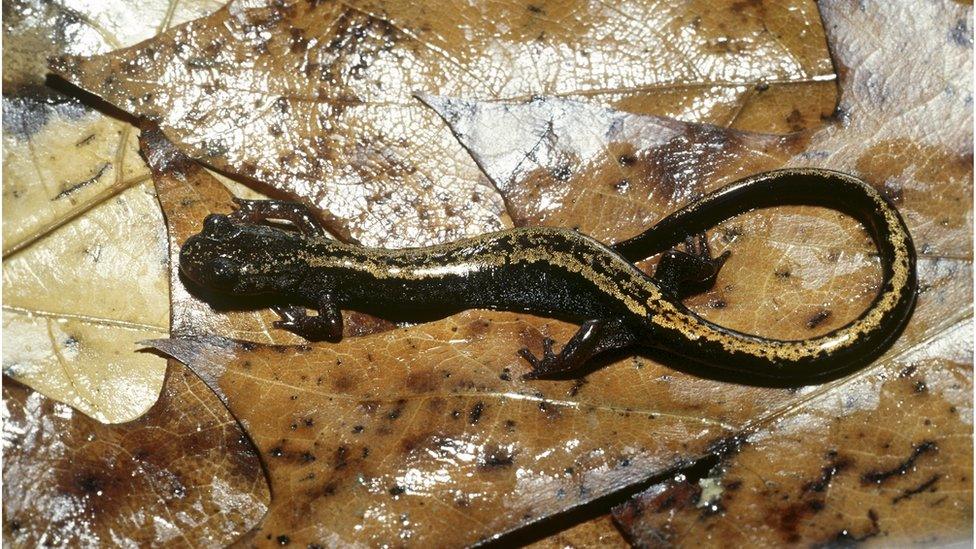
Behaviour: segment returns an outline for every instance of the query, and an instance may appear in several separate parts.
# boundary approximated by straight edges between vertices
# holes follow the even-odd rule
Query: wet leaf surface
[[[372,245],[391,247],[429,244],[506,227],[503,204],[473,162],[434,115],[410,96],[416,90],[492,100],[544,94],[583,97],[591,101],[686,118],[775,130],[813,125],[834,106],[833,75],[813,3],[800,1],[769,6],[738,2],[690,3],[674,10],[654,1],[614,4],[538,3],[340,3],[233,2],[225,9],[131,48],[92,58],[66,57],[53,65],[57,73],[124,110],[157,121],[168,137],[190,156],[264,183],[323,210],[336,233]]]
[[[117,1],[86,4],[13,0],[3,2],[3,181],[3,285],[4,373],[105,423],[128,421],[141,415],[155,402],[163,382],[165,362],[157,356],[134,354],[136,341],[166,334],[168,305],[165,236],[145,165],[136,153],[135,129],[47,83],[47,56],[59,54],[91,54],[115,49],[149,38],[161,28],[206,14],[217,7],[216,3],[202,0],[156,3]]]
[[[767,430],[776,441],[776,421],[828,401],[835,417],[892,405],[882,381],[905,369],[904,363],[967,324],[972,314],[970,230],[971,169],[962,167],[972,135],[939,125],[929,138],[962,159],[927,177],[911,177],[919,192],[892,195],[890,185],[916,171],[912,163],[890,178],[849,167],[888,192],[904,211],[923,256],[919,266],[923,290],[913,321],[885,357],[861,372],[820,385],[795,389],[753,386],[706,378],[691,365],[674,359],[627,358],[593,371],[583,382],[519,382],[526,367],[513,353],[524,344],[537,351],[541,333],[564,342],[573,331],[569,325],[522,316],[477,312],[329,346],[269,348],[209,336],[156,343],[200,373],[247,425],[268,465],[275,499],[255,539],[381,541],[403,535],[416,542],[468,543],[522,528],[705,457],[746,452],[753,443],[740,437]],[[774,137],[624,114],[557,98],[512,105],[460,102],[439,110],[506,197],[514,222],[577,225],[608,240],[629,236],[695,194],[745,174],[790,164],[817,164],[840,168],[857,159],[844,135],[864,151],[891,136],[880,116],[860,125],[853,105],[832,126],[805,135]],[[717,250],[729,247],[735,254],[716,290],[691,303],[721,323],[777,337],[806,337],[846,322],[861,310],[875,290],[877,269],[867,238],[855,224],[828,210],[784,207],[743,216],[721,226],[713,237]],[[945,495],[963,521],[968,487],[960,472],[971,459],[964,443],[944,443]],[[599,190],[630,168],[637,199],[625,200]],[[949,71],[953,93],[940,97],[942,109],[961,114],[956,101],[965,102],[966,79]],[[813,542],[830,541],[844,526],[839,521],[796,534]],[[888,466],[889,454],[862,457],[863,474]],[[462,510],[471,527],[443,523],[444,509]],[[477,147],[472,131],[484,131],[482,142],[496,147],[496,157]],[[483,108],[490,123],[461,127]],[[924,212],[936,210],[948,221],[933,227]],[[845,444],[820,426],[817,440]],[[758,511],[743,518],[761,526],[768,516]],[[907,447],[924,443],[932,433],[919,431]],[[674,529],[696,541],[695,529],[676,524]],[[856,75],[849,72],[849,100],[858,88]],[[633,540],[652,542],[621,522]],[[965,356],[955,358],[962,373],[972,366]],[[960,60],[972,54],[964,48],[945,57]],[[966,376],[962,374],[960,400],[966,405]],[[305,434],[302,420],[311,416],[315,427]],[[756,309],[771,296],[773,311]],[[574,122],[560,127],[554,112]],[[557,168],[568,163],[568,177]],[[507,430],[513,421],[518,437]]]
[[[809,146],[810,134],[778,136],[737,131],[652,116],[631,114],[579,102],[544,98],[518,104],[484,103],[425,95],[424,101],[439,112],[502,192],[516,225],[571,226],[610,243],[639,234],[669,213],[701,195],[747,175],[785,166]],[[688,301],[705,318],[748,332],[787,339],[803,339],[841,326],[861,312],[877,292],[879,278],[873,243],[857,222],[831,210],[809,207],[779,207],[744,214],[717,226],[709,236],[714,255],[728,250],[733,254],[720,273],[714,289]],[[653,261],[644,265],[652,272]]]
[[[685,464],[729,444],[730,438],[821,393],[828,393],[834,385],[777,389],[718,382],[695,374],[692,366],[673,359],[662,363],[639,357],[623,359],[591,373],[584,380],[523,382],[519,378],[528,368],[514,352],[523,345],[538,347],[542,332],[564,341],[574,327],[512,314],[470,311],[447,319],[328,345],[270,346],[211,336],[158,340],[153,345],[188,365],[220,395],[252,436],[267,466],[274,498],[256,537],[307,542],[324,539],[339,543],[390,541],[405,536],[414,543],[436,540],[451,544],[470,543],[524,527]],[[966,318],[966,311],[946,318],[944,305],[971,298],[968,264],[925,264],[920,277],[928,287],[910,327],[891,353],[908,352],[910,342],[929,339]]]
[[[101,113],[46,78],[48,57],[62,54],[91,55],[131,45],[151,37],[161,29],[207,14],[220,6],[219,2],[207,0],[141,2],[126,0],[93,3],[55,2],[36,0],[6,0],[3,4],[3,151],[3,251],[4,257],[44,236],[52,230],[95,205],[148,178],[148,172],[136,153],[135,130],[128,124]]]
[[[788,544],[841,544],[867,541],[883,545],[938,545],[969,539],[972,529],[972,322],[966,321],[952,327],[909,352],[838,388],[797,405],[746,439],[738,450],[717,463],[703,478],[679,478],[656,485],[614,511],[614,517],[636,543],[658,546],[770,546]]]
[[[650,545],[701,545],[857,542],[939,544],[972,539],[972,292],[960,287],[961,295],[932,302],[937,312],[959,320],[922,338],[906,333],[901,341],[912,341],[911,350],[877,364],[817,397],[755,424],[741,452],[725,457],[701,479],[662,482],[615,511],[615,518],[633,542]],[[972,42],[971,7],[932,2],[910,8],[888,3],[863,12],[843,2],[824,2],[821,7],[838,64],[843,66],[841,109],[843,123],[814,136],[809,153],[797,161],[854,169],[884,188],[901,207],[921,253],[935,257],[940,268],[965,267],[957,276],[971,281],[972,182],[971,85]],[[890,44],[925,45],[916,61],[903,59]],[[959,69],[943,70],[920,60],[938,58]]]
[[[167,334],[167,280],[168,264],[158,205],[150,187],[142,183],[97,206],[4,261],[3,362],[4,374],[24,383],[99,420],[113,423],[135,419],[155,402],[164,380],[165,362],[156,356],[135,353],[138,340]]]
[[[64,3],[10,0],[3,3],[3,254],[4,543],[12,546],[133,544],[223,546],[247,531],[263,513],[270,493],[253,446],[213,393],[179,364],[164,381],[166,360],[148,353],[137,353],[138,341],[168,333],[168,263],[164,228],[145,164],[136,156],[135,129],[46,84],[47,55],[106,51],[145,39],[170,24],[207,14],[217,3],[204,1]],[[134,422],[111,426],[101,424],[131,421],[147,412],[160,399],[159,405]],[[10,378],[29,384],[34,392]]]
[[[169,374],[158,404],[139,420],[121,425],[104,425],[9,379],[3,383],[3,536],[5,544],[21,547],[51,546],[225,546],[240,536],[264,513],[270,493],[253,446],[237,423],[208,388],[186,369],[178,365]]]
[[[866,5],[863,12],[824,3],[844,86],[839,115],[827,128],[783,138],[627,115],[592,104],[774,132],[813,126],[832,108],[832,82],[759,85],[742,47],[762,40],[711,44],[725,50],[709,74],[743,79],[728,86],[680,86],[683,64],[669,59],[639,83],[609,73],[647,64],[592,62],[571,71],[548,59],[523,65],[527,50],[494,47],[500,29],[478,23],[493,15],[448,9],[475,35],[459,41],[455,19],[364,4],[325,7],[337,25],[319,34],[280,35],[294,17],[269,22],[268,51],[314,48],[339,37],[324,100],[286,79],[253,77],[275,73],[256,64],[243,91],[217,86],[210,98],[194,87],[169,92],[165,100],[136,96],[140,107],[159,101],[162,121],[198,106],[220,114],[166,129],[183,149],[197,154],[205,144],[189,134],[231,120],[248,120],[247,130],[231,134],[232,147],[204,160],[233,170],[244,153],[269,164],[256,176],[282,188],[323,204],[340,234],[392,246],[439,240],[510,223],[578,226],[610,242],[637,232],[696,193],[742,175],[786,164],[821,165],[860,173],[897,200],[925,257],[919,268],[924,290],[913,322],[884,359],[848,379],[797,389],[757,387],[709,378],[681,359],[638,356],[611,361],[579,381],[522,383],[525,364],[514,352],[525,344],[538,352],[544,334],[565,342],[574,326],[523,315],[471,311],[439,321],[314,347],[241,343],[208,333],[271,343],[294,343],[285,332],[267,330],[268,313],[219,314],[173,282],[173,340],[157,343],[199,372],[244,423],[262,455],[275,496],[268,514],[246,541],[276,544],[309,540],[339,542],[464,543],[523,529],[628,487],[647,483],[704,458],[723,463],[704,500],[693,493],[699,482],[676,488],[688,501],[675,511],[616,521],[634,541],[652,543],[661,531],[677,544],[701,541],[699,514],[718,492],[729,510],[708,520],[712,531],[750,525],[742,540],[846,541],[875,531],[875,540],[914,539],[891,525],[946,496],[942,541],[971,526],[971,481],[960,474],[971,462],[971,357],[954,347],[971,319],[971,71],[887,59],[875,39],[934,48],[947,67],[971,64],[971,14],[958,6],[924,6],[919,17]],[[874,291],[876,266],[863,233],[851,221],[817,209],[790,208],[741,216],[712,232],[713,247],[735,253],[715,290],[689,303],[721,324],[780,337],[801,337],[828,330],[856,314]],[[434,113],[411,100],[413,90],[460,97],[479,109],[509,108],[515,123],[492,127],[472,121],[483,142],[503,144],[537,166],[507,170],[490,166],[484,151],[457,133],[501,193],[497,195]],[[155,179],[174,245],[197,230],[205,212],[226,211],[228,195],[197,169],[160,164]],[[528,10],[526,29],[549,24],[541,54],[575,58],[582,37],[596,53],[648,46],[622,32],[602,42],[575,28],[604,11],[497,5]],[[299,123],[306,102],[334,117],[325,170],[349,187],[319,195],[281,168],[281,155],[313,145]],[[635,132],[593,139],[601,154],[586,156],[560,132],[531,133],[533,124],[555,120],[551,113],[524,110],[568,106],[605,117],[584,127],[589,131],[618,119]],[[433,53],[489,73],[498,58],[537,70],[487,84],[430,59]],[[857,467],[833,475],[850,490],[824,489],[822,500],[804,487],[818,487],[831,450],[855,455]],[[166,54],[186,65],[142,64],[133,71],[176,69],[183,75],[217,74],[186,51]],[[767,507],[755,467],[770,467],[785,507]],[[261,34],[216,55],[239,55],[241,61],[262,60]],[[608,541],[606,518],[560,534]],[[924,450],[902,473],[864,484],[862,476],[896,470],[919,448]],[[751,4],[739,9],[764,11],[759,27],[777,28],[772,6]],[[446,196],[487,215],[429,205]],[[216,14],[256,23],[268,9]],[[785,509],[800,518],[792,531],[772,514]],[[905,426],[882,448],[888,417]],[[714,9],[698,25],[733,20],[729,13]],[[842,437],[865,425],[866,442],[852,444]],[[393,145],[352,138],[361,134],[393,136]],[[502,45],[520,44],[521,27],[513,26]],[[229,100],[245,112],[241,117],[215,108]],[[778,453],[796,449],[811,457],[799,462]],[[123,72],[119,98],[137,83]],[[562,96],[521,104],[534,92]],[[271,139],[273,123],[283,123],[284,140]],[[657,10],[692,25],[693,16]],[[936,388],[916,398],[917,383]],[[471,206],[471,188],[486,192]],[[815,12],[797,3],[800,19]],[[213,35],[191,34],[202,46]],[[712,40],[722,33],[687,34]],[[942,441],[939,425],[955,434]],[[739,496],[727,487],[740,478]],[[926,363],[900,379],[917,360]],[[676,25],[661,36],[681,35]],[[255,93],[266,110],[252,107]]]

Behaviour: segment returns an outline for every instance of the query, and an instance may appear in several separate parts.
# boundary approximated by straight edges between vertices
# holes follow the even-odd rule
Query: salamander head
[[[205,218],[203,231],[189,238],[181,248],[179,260],[181,273],[194,283],[205,288],[231,294],[255,294],[282,291],[292,286],[302,273],[297,254],[301,247],[301,237],[295,233],[262,225],[233,222],[227,215],[213,214]]]

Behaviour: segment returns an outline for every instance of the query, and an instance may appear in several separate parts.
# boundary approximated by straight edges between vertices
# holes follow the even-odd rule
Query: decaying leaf
[[[925,505],[955,506],[942,533],[965,530],[972,483],[960,474],[971,460],[971,355],[955,351],[972,317],[971,221],[971,85],[964,62],[971,57],[971,10],[946,4],[890,8],[879,4],[845,7],[826,2],[826,14],[846,84],[840,115],[830,128],[789,139],[690,125],[671,125],[675,137],[628,154],[604,138],[602,164],[550,170],[503,182],[487,168],[516,222],[579,225],[609,241],[635,233],[696,191],[746,173],[790,163],[817,164],[860,173],[898,200],[926,257],[919,264],[923,290],[914,319],[887,356],[861,373],[823,385],[796,389],[757,387],[710,379],[683,361],[658,362],[640,356],[618,360],[575,382],[518,381],[527,366],[514,352],[525,344],[537,351],[543,334],[565,342],[575,327],[524,315],[470,311],[441,321],[315,346],[258,344],[199,334],[208,330],[261,340],[260,317],[248,314],[222,319],[174,285],[174,335],[195,335],[156,343],[192,367],[243,422],[266,463],[275,498],[262,524],[243,541],[281,544],[301,541],[458,544],[499,536],[699,461],[723,456],[723,474],[708,478],[675,514],[619,523],[635,542],[655,542],[641,532],[666,532],[676,544],[697,540],[699,504],[728,505],[710,519],[711,529],[750,526],[746,540],[844,541],[887,529],[889,540],[909,539],[887,525]],[[206,56],[214,34],[176,30],[202,49],[169,52],[170,63],[125,65],[126,57],[95,58],[120,71],[112,91],[125,103],[136,74],[173,68],[185,77],[228,73],[215,63],[227,55],[259,63],[270,53],[299,50],[284,56],[331,79],[323,96],[285,78],[254,80],[273,72],[248,68],[244,82],[274,83],[270,86],[187,88],[141,89],[132,104],[156,113],[180,146],[221,167],[238,170],[253,146],[254,175],[314,201],[316,197],[281,156],[316,145],[296,123],[316,119],[305,113],[318,109],[332,117],[324,170],[352,188],[333,192],[343,200],[323,205],[343,235],[392,246],[439,240],[507,223],[495,194],[433,114],[409,102],[412,90],[459,96],[476,104],[538,93],[586,98],[626,109],[771,130],[797,97],[796,130],[830,109],[810,100],[828,83],[758,86],[747,61],[759,40],[721,40],[705,45],[722,51],[709,74],[745,78],[685,93],[684,63],[669,59],[654,69],[674,77],[611,74],[664,58],[624,29],[662,29],[662,45],[673,35],[714,38],[751,30],[748,16],[729,30],[695,33],[693,16],[652,7],[647,15],[609,6],[492,5],[505,19],[466,5],[446,8],[322,4],[336,25],[321,33],[289,33],[304,6],[274,22],[275,8],[242,8],[242,1],[212,18],[259,31]],[[691,304],[723,324],[781,337],[813,334],[849,319],[873,291],[874,263],[863,233],[833,213],[810,209],[780,209],[731,220],[711,237],[718,251],[727,246],[736,254],[715,291]],[[175,245],[194,231],[207,211],[225,211],[227,196],[199,173],[162,165],[156,181]],[[748,505],[764,495],[754,467],[770,467],[797,516],[815,523],[769,532],[770,508]],[[531,162],[536,151],[564,151],[565,135],[552,134],[553,142],[511,140],[509,124],[484,133],[486,142],[511,143]],[[491,213],[467,226],[471,210],[445,211],[430,207],[440,190],[467,207],[472,188],[485,189],[475,210]],[[896,52],[924,43],[948,69],[884,58],[885,46]],[[822,492],[815,489],[835,462],[812,441],[854,458],[858,467],[831,473]],[[781,6],[750,3],[742,9],[769,30]],[[228,150],[208,149],[221,123],[247,121],[246,131],[230,131]],[[648,202],[622,200],[609,185],[625,181]],[[699,26],[739,21],[720,9],[704,14]],[[502,73],[499,60],[539,71],[531,75]],[[771,453],[795,449],[811,459],[801,461]],[[865,443],[842,438],[865,424]],[[658,12],[677,26],[644,24]],[[889,505],[873,518],[859,503]],[[899,431],[886,450],[882,438],[888,425]],[[856,508],[849,523],[825,517]],[[204,117],[182,126],[176,113]],[[242,115],[216,109],[229,100]],[[579,104],[541,98],[534,105]],[[332,57],[312,58],[334,42]],[[587,205],[574,210],[567,195]],[[473,33],[461,41],[455,27]],[[275,122],[284,138],[272,139]],[[394,140],[376,144],[381,132]],[[696,489],[690,482],[676,496]]]
[[[661,483],[614,513],[632,541],[642,544],[697,545],[708,539],[711,545],[813,542],[948,543],[972,536],[972,292],[968,287],[961,295],[935,303],[954,324],[925,338],[904,334],[913,351],[871,368],[807,402],[757,424],[740,454],[727,456],[703,482]],[[963,264],[967,272],[956,275],[971,282],[972,182],[972,8],[943,2],[906,5],[877,3],[868,11],[843,2],[823,2],[821,7],[838,64],[848,68],[842,72],[841,123],[815,136],[809,154],[796,160],[855,170],[884,188],[901,206],[921,252],[933,256],[941,269]],[[892,43],[923,48],[907,60]],[[927,59],[939,59],[945,66],[933,66]]]
[[[67,53],[88,55],[122,47],[146,39],[168,25],[206,14],[217,7],[215,2],[204,0],[173,2],[138,2],[123,0],[83,4],[26,0],[4,1],[3,47],[3,293],[3,373],[104,422],[121,422],[137,418],[155,402],[163,382],[165,362],[157,356],[133,354],[138,340],[166,334],[168,299],[164,233],[145,165],[137,156],[133,128],[126,123],[102,114],[86,104],[45,84],[47,56]]]
[[[538,347],[541,334],[534,324],[559,339],[570,336],[573,326],[513,314],[470,311],[446,319],[329,345],[269,346],[211,336],[158,340],[153,345],[188,365],[221,396],[252,437],[268,469],[274,500],[255,537],[304,542],[383,543],[405,536],[412,542],[470,543],[515,530],[675,468],[715,450],[762,418],[769,418],[831,387],[811,387],[800,391],[722,383],[672,369],[691,365],[669,362],[664,365],[638,357],[621,360],[576,381],[519,381],[527,366],[514,352],[523,345]],[[927,287],[904,342],[930,339],[966,315],[945,316],[945,303],[955,303],[968,294],[972,276],[966,265],[926,265],[920,275]],[[906,351],[901,341],[890,354]]]
[[[640,546],[771,546],[802,543],[843,544],[865,541],[887,544],[939,545],[968,539],[972,532],[972,344],[971,319],[948,329],[908,353],[841,387],[844,393],[824,392],[794,407],[750,437],[702,478],[682,478],[659,484],[614,510],[615,517]]]
[[[507,226],[500,199],[435,115],[410,97],[415,90],[491,100],[554,93],[689,118],[781,129],[776,117],[782,113],[787,124],[805,126],[833,108],[833,75],[812,2],[797,1],[772,7],[739,2],[690,3],[674,9],[654,0],[619,6],[603,3],[419,3],[232,2],[224,9],[131,48],[89,58],[64,58],[54,65],[56,72],[130,113],[158,121],[164,132],[188,155],[261,182],[314,205],[327,214],[336,233],[372,245],[391,247],[429,244]]]
[[[923,255],[919,272],[924,290],[911,324],[885,357],[859,373],[818,386],[795,389],[749,386],[705,378],[682,361],[655,362],[635,357],[604,366],[580,382],[519,382],[526,367],[513,353],[524,344],[537,348],[539,331],[565,342],[572,330],[568,325],[513,314],[470,312],[441,321],[331,345],[281,347],[257,345],[210,337],[162,341],[156,344],[200,373],[248,427],[268,465],[275,499],[257,535],[272,540],[392,541],[402,534],[414,541],[471,542],[509,532],[707,456],[726,455],[739,448],[745,436],[762,431],[775,441],[777,418],[791,417],[822,402],[832,403],[829,413],[844,422],[858,422],[857,412],[877,410],[885,381],[905,369],[905,361],[968,323],[972,315],[970,228],[971,211],[954,205],[971,196],[971,169],[912,180],[923,192],[893,197],[905,211]],[[797,207],[744,216],[723,226],[740,265],[730,263],[718,290],[726,295],[723,323],[781,337],[803,337],[847,320],[870,295],[875,269],[864,233],[831,211]],[[619,153],[605,131],[595,142],[598,160],[650,174],[656,166],[683,166],[686,182],[699,175],[706,189],[741,173],[831,157],[822,144],[830,136],[841,144],[845,129],[856,127],[851,109],[835,126],[804,137],[774,138],[698,126],[679,126],[659,120],[602,112],[634,124],[634,136],[657,124],[658,139]],[[803,307],[831,294],[841,294],[843,314],[819,314],[788,323],[769,313],[754,314],[751,296],[775,296],[780,290],[744,269],[761,267],[769,278],[783,278]],[[960,472],[970,458],[963,443],[943,443],[944,476],[962,485],[962,492],[945,491],[952,505],[963,505],[969,492]],[[589,230],[615,239],[612,214],[584,218],[582,210],[558,212],[565,202],[548,202],[562,224],[590,223]],[[536,139],[511,147],[542,166],[562,150]],[[508,185],[526,185],[519,201],[506,193],[512,212],[531,209],[534,169],[527,168]],[[683,187],[662,194],[652,175],[634,184],[651,202],[682,198]],[[579,171],[578,186],[604,185],[610,169],[577,169],[571,163],[569,176]],[[641,216],[655,215],[616,198],[593,198],[591,212],[631,206]],[[542,135],[558,145],[577,137],[545,122]],[[953,234],[959,245],[948,258],[931,253],[930,241],[949,243]],[[869,150],[874,138],[851,128],[853,145]],[[971,363],[959,359],[961,396],[966,394]],[[758,254],[743,253],[771,237],[761,227],[773,228],[773,246]],[[926,207],[939,212],[950,221],[930,230]],[[444,522],[447,510],[462,511],[472,526],[458,529],[459,518]],[[511,124],[498,124],[495,143],[518,133]],[[817,440],[845,444],[818,422]],[[585,110],[579,103],[542,99],[525,107],[572,105]],[[697,136],[712,156],[686,154]],[[809,271],[809,256],[828,264],[826,274]],[[971,141],[971,135],[951,129],[944,137]],[[867,474],[876,465],[871,456],[861,459]],[[793,314],[798,305],[782,300],[778,306]],[[954,85],[964,90],[968,83],[949,72]],[[858,172],[880,186],[875,173]],[[946,207],[930,206],[930,200],[947,200]],[[486,125],[484,142],[492,143],[491,128]],[[811,541],[828,540],[810,529]],[[792,256],[794,246],[813,250]],[[789,276],[776,275],[784,261]],[[965,151],[964,142],[948,150]],[[890,464],[879,458],[878,471]],[[504,193],[507,182],[495,179]]]
[[[282,539],[303,545],[323,541],[334,544],[407,542],[459,545],[495,536],[639,479],[649,468],[666,467],[688,452],[702,453],[707,445],[731,432],[731,426],[706,417],[639,404],[636,397],[592,394],[567,382],[526,386],[518,382],[512,350],[526,335],[514,316],[466,313],[444,321],[353,339],[331,346],[266,346],[214,337],[159,340],[153,344],[189,366],[218,392],[258,446],[268,470],[273,498],[268,514],[254,535],[258,539]],[[627,364],[632,384],[641,371]]]
[[[270,493],[252,444],[217,398],[190,372],[179,365],[171,371],[157,405],[139,420],[122,425],[104,425],[13,381],[3,383],[3,544],[22,547],[51,546],[226,546],[248,530],[263,515]]]
[[[36,0],[8,0],[3,3],[3,151],[3,257],[39,239],[69,219],[82,214],[89,208],[148,178],[148,172],[136,152],[134,128],[125,122],[106,116],[72,96],[46,84],[47,57],[65,54],[92,55],[128,46],[151,37],[161,29],[207,14],[221,5],[215,0],[152,1],[116,0],[95,3],[55,2]]]
[[[522,383],[518,378],[528,367],[514,352],[523,345],[538,347],[542,330],[562,341],[572,333],[573,326],[511,314],[472,311],[443,320],[333,344],[270,346],[206,336],[158,341],[156,345],[192,367],[219,394],[252,435],[267,466],[275,496],[268,514],[252,539],[291,542],[382,543],[404,536],[411,542],[467,543],[512,531],[680,465],[746,429],[751,421],[804,399],[809,393],[721,384],[639,358],[623,360],[591,374],[583,381]],[[156,176],[162,203],[170,220],[197,218],[176,231],[195,232],[204,213],[226,207],[226,196],[206,189],[217,184],[191,163],[166,163],[166,144],[147,139],[147,158],[162,170]],[[943,318],[941,305],[964,292],[969,273],[953,263],[946,268],[926,262],[921,276],[929,288],[908,334],[913,337],[936,333],[954,318]],[[174,301],[174,319],[200,305],[179,300]],[[193,319],[185,322],[187,333],[192,333]]]

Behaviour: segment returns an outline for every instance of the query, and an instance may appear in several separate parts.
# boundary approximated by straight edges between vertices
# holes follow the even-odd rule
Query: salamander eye
[[[216,236],[226,232],[233,226],[227,215],[217,214],[209,214],[204,221],[204,228],[203,232],[208,235]]]
[[[213,260],[211,264],[211,276],[214,283],[221,285],[229,285],[235,283],[239,277],[239,266],[232,260],[221,257]]]

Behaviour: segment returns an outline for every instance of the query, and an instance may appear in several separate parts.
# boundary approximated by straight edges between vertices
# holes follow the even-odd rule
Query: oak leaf
[[[833,75],[812,1],[760,7],[740,2],[692,3],[670,10],[667,3],[648,0],[621,7],[610,4],[429,3],[235,1],[213,15],[181,26],[137,46],[94,57],[65,57],[52,65],[58,74],[136,116],[153,119],[183,152],[218,168],[251,178],[321,209],[336,234],[368,244],[396,247],[440,242],[506,227],[502,201],[436,117],[410,96],[415,90],[494,100],[542,94],[571,96],[663,114],[778,129],[773,112],[790,108],[785,118],[792,125],[814,123],[834,105]]]
[[[121,47],[147,38],[163,28],[207,13],[218,6],[211,1],[70,3],[15,0],[3,3],[3,151],[3,273],[4,543],[27,546],[41,544],[177,544],[191,538],[198,545],[224,546],[249,529],[265,510],[269,494],[256,454],[243,432],[208,389],[178,364],[165,380],[165,360],[147,353],[135,353],[137,340],[167,334],[168,297],[165,231],[146,168],[135,152],[134,128],[45,83],[46,56],[64,53],[89,54]],[[161,404],[137,421],[110,427],[99,422],[120,423],[142,416],[161,397]],[[29,384],[36,394],[10,378]],[[75,408],[45,398],[42,393]]]
[[[671,367],[690,368],[678,360],[659,364],[635,356],[591,373],[580,387],[553,382],[513,383],[525,367],[511,352],[524,343],[527,326],[567,337],[568,326],[510,315],[480,314],[492,336],[491,350],[462,337],[464,349],[479,360],[470,366],[458,360],[456,342],[430,335],[445,332],[467,315],[327,347],[255,347],[219,338],[194,338],[156,343],[189,364],[220,392],[235,414],[247,421],[268,464],[276,496],[259,535],[299,540],[335,535],[344,541],[389,540],[395,533],[382,527],[409,519],[411,540],[439,539],[462,544],[522,528],[638,482],[678,469],[688,460],[733,453],[757,431],[776,437],[776,419],[796,415],[820,402],[838,402],[826,413],[839,417],[878,406],[886,380],[932,342],[965,329],[971,317],[971,251],[960,235],[971,229],[971,212],[964,199],[971,196],[971,169],[953,169],[913,179],[918,191],[889,195],[900,204],[923,252],[919,273],[924,289],[912,323],[886,356],[865,370],[823,385],[794,390],[733,384],[676,372]],[[540,178],[559,178],[544,163],[553,157],[565,164],[569,190],[601,188],[612,169],[593,169],[592,160],[575,149],[582,128],[596,132],[598,161],[633,169],[635,185],[649,194],[668,179],[653,175],[655,165],[682,165],[704,189],[749,172],[795,163],[856,162],[849,144],[834,156],[825,144],[851,139],[866,152],[890,137],[880,113],[861,124],[853,107],[835,125],[808,135],[779,138],[602,111],[610,123],[560,127],[557,120],[519,114],[521,109],[566,110],[573,116],[600,108],[561,100],[541,99],[524,106],[453,102],[463,108],[440,111],[457,129],[466,115],[486,108],[483,142],[527,153],[504,165],[527,168],[507,180],[495,178],[501,191],[522,185],[528,192],[505,194],[513,213],[546,204],[561,224],[590,223],[587,229],[614,238],[614,215],[584,217],[557,200],[533,199]],[[744,258],[726,273],[724,310],[729,324],[780,337],[804,337],[848,320],[870,296],[876,272],[865,237],[856,226],[825,210],[798,208],[754,213],[731,221],[727,246]],[[751,315],[749,297],[740,297],[744,268],[761,269],[747,280],[761,288],[787,277],[801,306],[832,295],[837,276],[825,277],[807,268],[810,258],[837,264],[829,272],[852,273],[863,287],[831,304],[831,315],[798,316],[795,302],[780,303],[790,321],[769,325],[767,313]],[[465,533],[444,529],[427,513],[432,501],[444,503],[472,486],[491,485],[479,507],[453,501],[478,523]],[[329,417],[353,418],[351,431],[290,435],[285,420],[268,421],[263,414],[276,405],[289,418],[329,409]],[[559,418],[574,417],[572,427],[550,422],[540,433],[521,432],[516,442],[505,437],[504,424],[524,425],[525,401],[537,392],[541,411],[560,409]],[[961,472],[972,457],[966,446],[935,441],[944,450],[943,486],[962,485],[961,495],[950,486],[945,495],[958,505],[965,500],[967,481]],[[457,463],[455,448],[469,448],[472,461],[512,466],[516,472],[481,471],[460,479],[464,467],[432,470],[445,447],[452,464]],[[647,431],[630,427],[648,418],[693,418],[722,427],[693,434],[686,429],[653,428],[655,448],[644,437]],[[384,459],[319,464],[320,453],[349,456],[380,443]],[[954,126],[941,134],[946,151],[965,151],[967,135]],[[507,109],[542,135],[516,131],[493,114]],[[439,416],[446,410],[459,419],[475,417],[485,426],[472,431]],[[653,199],[678,200],[698,190],[679,184]],[[582,420],[608,407],[631,414],[623,419]],[[965,405],[967,358],[959,360],[961,386],[954,397]],[[834,539],[836,532],[827,528],[803,532],[814,542]],[[714,155],[688,155],[696,141],[687,137],[701,136]],[[766,228],[791,223],[770,249]],[[784,277],[768,261],[802,265]],[[499,372],[516,387],[502,392],[490,372]],[[518,480],[549,490],[514,491],[507,487]],[[448,403],[424,408],[422,395],[431,392]],[[864,475],[887,464],[867,458],[860,460]],[[324,482],[325,491],[309,491],[296,481],[311,476],[308,482]],[[322,390],[308,373],[312,364],[322,367]],[[925,447],[931,433],[917,432],[924,439],[901,444],[909,448]],[[928,211],[937,211],[946,221],[933,227],[927,220]],[[856,171],[879,186],[887,181],[864,169]],[[348,520],[361,514],[371,519],[350,530]],[[581,478],[561,479],[558,470],[565,465]],[[554,438],[574,444],[571,454],[550,442]],[[403,417],[412,418],[407,427],[382,429]],[[603,204],[610,213],[624,201],[607,198]],[[409,383],[418,372],[436,385]],[[632,131],[627,140],[608,131],[616,127]],[[504,138],[530,135],[509,148]],[[964,79],[952,73],[952,86],[966,87]],[[508,417],[485,415],[496,408],[506,410]],[[367,480],[348,489],[350,475]],[[375,383],[380,376],[400,376],[396,381]],[[644,223],[653,213],[634,208]],[[790,257],[795,247],[816,252]],[[681,453],[669,448],[680,434]],[[309,511],[296,516],[287,512],[296,506]],[[872,497],[872,489],[861,486],[862,497]],[[542,137],[569,148],[550,147]],[[288,360],[292,351],[309,358]],[[933,195],[946,204],[931,207]],[[857,92],[856,73],[848,89]],[[367,507],[349,506],[347,497]],[[567,189],[551,183],[562,196]],[[376,394],[378,386],[394,393]],[[631,148],[619,154],[615,145]],[[258,386],[270,387],[258,397]]]
[[[232,416],[192,373],[177,365],[167,378],[158,404],[140,419],[121,425],[104,425],[13,381],[3,383],[3,543],[23,547],[46,545],[67,546],[131,545],[136,546],[225,546],[249,530],[267,509],[268,487],[254,448]]]
[[[166,362],[156,356],[134,353],[137,341],[166,334],[168,307],[165,233],[148,178],[148,171],[137,153],[133,126],[109,116],[45,81],[47,56],[66,53],[89,55],[123,47],[145,39],[167,27],[207,13],[218,7],[214,1],[142,2],[123,0],[75,5],[34,0],[4,2],[3,159],[3,373],[102,422],[125,422],[141,415],[156,401],[163,383]]]

